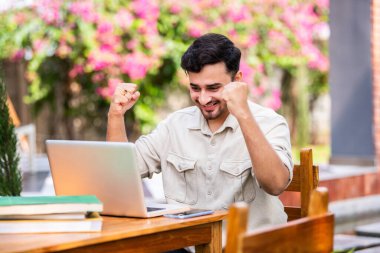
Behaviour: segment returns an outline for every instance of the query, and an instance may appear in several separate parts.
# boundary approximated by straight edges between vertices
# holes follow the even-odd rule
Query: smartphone
[[[183,219],[195,217],[204,215],[211,214],[215,211],[212,210],[200,209],[191,209],[191,210],[179,213],[173,214],[166,214],[163,216],[170,218],[174,218]]]

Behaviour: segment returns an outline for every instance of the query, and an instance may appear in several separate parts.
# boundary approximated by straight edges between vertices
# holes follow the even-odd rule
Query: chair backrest
[[[20,120],[18,116],[11,100],[9,96],[7,96],[7,104],[9,111],[10,117],[12,120],[13,123],[17,128],[20,124]]]
[[[319,180],[319,167],[313,164],[312,148],[305,148],[300,151],[300,165],[294,165],[293,174],[293,178],[290,184],[285,191],[296,192],[300,192],[300,206],[285,206],[285,211],[288,216],[288,222],[302,217],[306,217],[308,213],[308,207],[312,190],[318,186]]]
[[[319,253],[332,252],[333,248],[334,222],[334,215],[327,212],[328,200],[328,193],[326,188],[318,188],[313,191],[310,199],[309,212],[308,216],[288,223],[246,233],[247,227],[248,205],[242,202],[231,205],[228,216],[227,231],[227,243],[225,253],[246,253],[251,252],[262,253],[269,252],[280,253],[300,252]]]

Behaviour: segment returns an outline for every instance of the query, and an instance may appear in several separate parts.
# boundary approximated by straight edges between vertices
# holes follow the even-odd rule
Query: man
[[[195,105],[172,113],[150,134],[139,138],[135,143],[138,162],[142,177],[152,176],[152,174],[162,172],[164,192],[167,202],[185,204],[195,208],[216,209],[227,209],[232,202],[244,201],[250,204],[250,228],[256,228],[264,225],[285,223],[287,219],[283,206],[277,196],[286,188],[292,177],[292,165],[289,131],[286,121],[273,111],[248,101],[248,88],[246,83],[242,82],[242,73],[239,69],[241,53],[227,37],[217,34],[207,34],[195,40],[182,57],[181,66],[188,75],[190,96]],[[123,83],[116,88],[109,110],[108,117],[107,141],[128,141],[125,130],[124,113],[134,105],[140,95],[135,84]]]

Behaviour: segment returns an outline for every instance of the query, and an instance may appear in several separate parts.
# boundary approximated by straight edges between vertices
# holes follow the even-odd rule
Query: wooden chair
[[[9,111],[10,117],[12,121],[15,126],[15,131],[18,138],[21,150],[23,152],[28,154],[29,167],[31,172],[34,172],[35,168],[36,145],[36,129],[34,124],[21,125],[21,122],[19,118],[11,100],[9,96],[7,96],[7,104]]]
[[[9,97],[8,95],[7,98],[7,105],[9,110],[10,118],[11,118],[13,123],[15,126],[16,127],[20,126],[21,123],[19,118],[14,107],[12,102]]]
[[[332,252],[333,248],[334,222],[334,218],[333,214],[328,212],[328,193],[326,188],[318,188],[312,191],[307,217],[301,218],[284,224],[262,229],[252,232],[247,232],[248,206],[245,202],[236,203],[230,206],[227,223],[227,244],[225,249],[225,253],[246,253],[250,252],[263,253],[267,252],[276,253],[292,253],[297,252],[320,253]]]
[[[288,221],[290,221],[304,217],[308,216],[308,208],[310,200],[311,193],[313,189],[317,188],[319,181],[319,169],[317,165],[313,165],[312,148],[303,148],[300,153],[300,165],[294,165],[293,174],[293,178],[290,184],[284,192],[300,192],[300,206],[285,206],[285,211],[288,216]]]

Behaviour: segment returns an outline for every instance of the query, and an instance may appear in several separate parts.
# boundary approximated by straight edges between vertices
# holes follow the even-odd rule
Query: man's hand
[[[242,82],[232,82],[224,86],[224,90],[222,92],[222,98],[226,101],[229,112],[237,118],[244,117],[251,115],[247,101],[248,87],[246,83]]]
[[[110,108],[108,114],[110,116],[123,116],[127,110],[128,110],[135,104],[138,99],[140,95],[139,91],[137,91],[137,85],[132,83],[120,83],[116,88],[113,96],[111,102]]]

